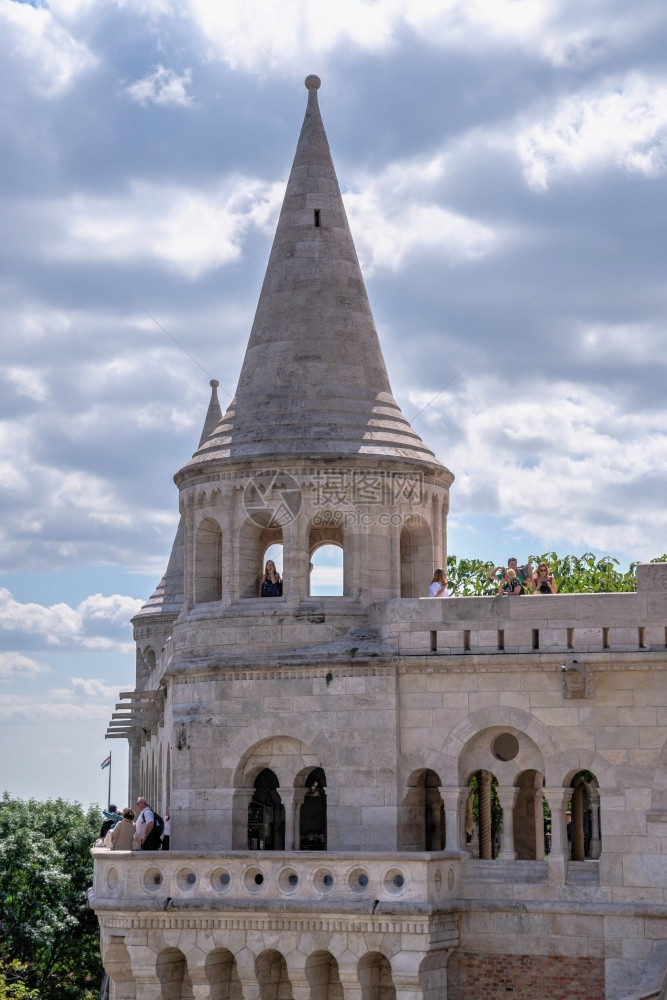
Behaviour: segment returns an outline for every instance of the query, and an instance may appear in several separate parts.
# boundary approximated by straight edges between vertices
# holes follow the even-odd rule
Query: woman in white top
[[[436,569],[430,586],[429,593],[430,598],[442,598],[450,596],[447,587],[446,571],[442,569]]]

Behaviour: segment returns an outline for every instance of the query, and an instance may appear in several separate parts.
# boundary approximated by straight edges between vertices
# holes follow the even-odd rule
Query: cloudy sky
[[[667,16],[661,0],[334,0],[0,0],[0,209],[2,216],[0,422],[0,787],[21,795],[63,795],[86,802],[104,799],[107,773],[98,768],[111,745],[114,756],[113,798],[125,805],[124,743],[102,738],[117,692],[132,685],[134,663],[128,619],[151,592],[165,565],[176,524],[177,496],[171,477],[197,446],[213,375],[233,394],[306,101],[303,79],[309,72],[321,75],[320,103],[395,394],[417,430],[456,476],[450,518],[450,552],[494,559],[545,551],[613,553],[623,562],[660,555],[667,547],[667,475],[665,226],[667,219]]]

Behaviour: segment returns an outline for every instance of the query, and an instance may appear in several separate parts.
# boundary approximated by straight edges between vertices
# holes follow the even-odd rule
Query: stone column
[[[479,830],[480,850],[479,855],[480,859],[489,860],[493,859],[491,812],[491,773],[483,769],[478,774],[478,796]]]
[[[514,821],[513,812],[519,789],[515,786],[497,786],[496,791],[503,814],[499,858],[501,860],[516,860],[517,855],[514,849]]]
[[[128,802],[133,809],[139,794],[144,794],[140,787],[140,751],[141,741],[139,735],[135,733],[128,735],[129,756],[128,769]]]
[[[396,995],[396,1000],[423,1000],[424,994],[418,976],[412,976],[396,974],[393,977]]]
[[[293,1000],[311,1000],[311,989],[306,976],[305,969],[305,956],[300,952],[294,950],[285,957],[287,972]]]
[[[442,840],[441,803],[441,797],[438,788],[427,788],[425,797],[430,823],[430,830],[427,830],[427,836],[430,832],[430,841],[428,845],[425,845],[427,850],[434,851],[440,851]]]
[[[433,495],[431,502],[431,509],[430,524],[432,533],[433,547],[433,564],[434,568],[445,568],[442,540],[441,504],[437,495]]]
[[[141,1000],[162,1000],[162,985],[157,975],[156,967],[133,967],[133,973],[136,986],[136,996],[141,998]]]
[[[551,846],[548,860],[550,881],[560,884],[565,882],[565,866],[569,855],[566,826],[565,812],[572,793],[571,788],[559,787],[544,787],[543,792],[551,811]]]
[[[294,601],[302,600],[307,596],[309,587],[308,580],[308,539],[306,535],[306,518],[301,510],[295,519],[283,525],[283,596]]]
[[[299,821],[298,809],[306,789],[284,788],[280,787],[280,796],[285,812],[285,851],[298,851]],[[298,793],[302,793],[299,797]]]
[[[194,518],[194,499],[190,496],[187,501],[185,509],[184,554],[184,570],[185,610],[191,610],[194,606],[195,547]]]
[[[340,970],[339,972],[343,993],[344,1000],[362,1000],[362,988],[358,980],[356,973]]]
[[[541,788],[536,788],[534,795],[534,813],[535,835],[535,852],[536,860],[543,860],[545,856],[544,814],[543,804],[544,796]]]
[[[576,786],[572,793],[571,841],[571,856],[573,861],[583,861],[585,857],[584,822],[585,800],[585,790],[582,782],[579,782]]]
[[[446,848],[447,852],[454,851],[469,854],[465,837],[465,819],[467,802],[470,795],[470,789],[467,785],[460,787],[441,787],[441,793],[445,808]]]
[[[224,492],[220,500],[221,514],[220,521],[222,528],[221,550],[222,594],[222,604],[229,605],[235,597],[234,586],[235,575],[234,570],[234,554],[235,550],[234,539],[234,529],[233,492]]]
[[[401,529],[400,525],[392,526],[389,573],[391,582],[392,597],[401,597],[401,550],[400,537]]]
[[[590,804],[591,814],[591,832],[590,857],[594,859],[599,859],[601,852],[600,819],[599,817],[600,809],[600,803],[599,798],[591,798]]]

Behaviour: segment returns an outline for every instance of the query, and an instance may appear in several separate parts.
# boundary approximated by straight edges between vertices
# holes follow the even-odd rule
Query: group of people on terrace
[[[501,596],[517,596],[523,594],[552,595],[557,593],[557,587],[553,576],[546,562],[539,562],[535,572],[530,562],[519,567],[517,558],[513,556],[508,559],[507,567],[501,566],[494,566],[488,574],[488,579],[497,584],[497,593]],[[429,598],[440,598],[452,596],[447,587],[447,574],[445,569],[436,569],[429,590]]]
[[[109,809],[103,811],[105,817],[96,846],[104,846],[111,850],[169,850],[170,840],[170,815],[166,814],[164,820],[151,807],[145,797],[139,797],[137,801],[137,812],[128,806],[120,812],[115,804],[110,804]]]

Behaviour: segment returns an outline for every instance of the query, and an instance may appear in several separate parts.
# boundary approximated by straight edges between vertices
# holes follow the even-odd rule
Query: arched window
[[[599,812],[599,788],[596,776],[591,771],[580,771],[571,780],[572,796],[566,817],[567,825],[567,834],[571,850],[571,860],[576,861],[583,861],[587,859],[596,859],[600,857],[601,849],[600,817]]]
[[[273,559],[282,577],[282,556],[278,567],[278,558],[274,559],[270,552],[279,550],[282,555],[283,538],[282,529],[278,527],[261,528],[250,519],[243,524],[240,532],[239,547],[239,569],[240,597],[245,598],[254,598],[260,596],[260,585],[263,574],[266,559]]]
[[[248,850],[284,850],[285,834],[285,810],[278,791],[279,785],[276,775],[269,768],[264,768],[257,776],[254,782],[254,793],[248,808]]]
[[[437,773],[428,768],[412,775],[408,782],[408,790],[401,806],[399,825],[399,849],[409,851],[440,851],[446,848],[445,813],[444,804],[440,791],[441,781]]]
[[[428,596],[429,586],[432,579],[434,570],[433,559],[433,548],[431,531],[427,523],[423,519],[414,517],[416,524],[402,527],[400,537],[401,581],[401,597],[414,598],[422,596]]]
[[[343,547],[337,544],[322,544],[311,553],[310,560],[310,596],[342,596],[344,592],[343,577]]]
[[[196,604],[206,603],[221,600],[222,594],[222,535],[220,527],[213,518],[205,518],[199,525],[196,532],[195,555],[195,582],[194,591]]]

